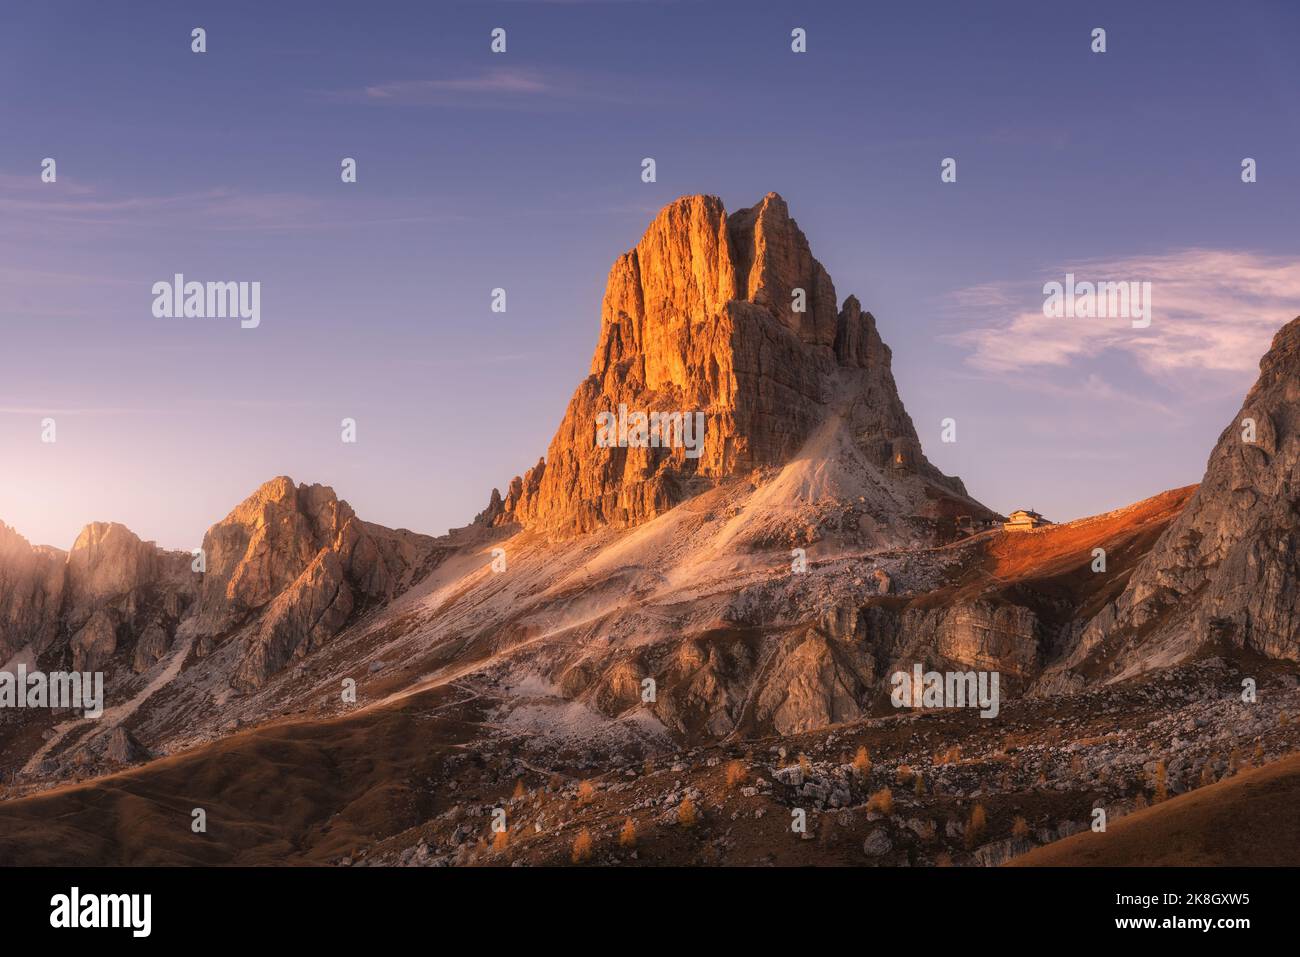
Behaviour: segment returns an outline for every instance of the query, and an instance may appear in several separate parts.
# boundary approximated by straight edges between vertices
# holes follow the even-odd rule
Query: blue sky
[[[1289,3],[934,4],[607,2],[51,4],[7,6],[0,31],[0,314],[5,344],[0,397],[0,517],[34,541],[67,548],[85,521],[116,520],[165,545],[186,548],[260,482],[280,473],[333,485],[368,520],[435,533],[463,523],[542,454],[592,356],[606,272],[663,204],[684,193],[714,193],[733,211],[780,191],[844,296],[856,293],[893,349],[898,386],[931,458],[995,509],[1031,506],[1058,520],[1100,512],[1199,478],[1210,448],[1237,408],[1273,331],[1300,311],[1300,245],[1296,237],[1300,9]],[[1155,281],[1152,329],[1041,317],[1042,283],[1066,274]],[[218,320],[155,320],[149,287],[175,274],[262,282],[262,326],[252,331]],[[358,159],[359,183],[340,183],[341,157]],[[338,441],[343,416],[358,420],[357,445]],[[489,312],[490,289],[508,289],[507,314]],[[940,419],[957,418],[958,442],[939,443]],[[939,182],[940,159],[958,159],[957,183]],[[507,54],[489,52],[489,31],[507,29]],[[190,52],[192,27],[207,29],[208,53]],[[808,53],[789,51],[794,26],[808,30]],[[57,159],[58,183],[40,183],[40,161]],[[43,417],[56,417],[58,442],[39,442]],[[1259,182],[1241,183],[1240,161],[1257,159]],[[1107,29],[1107,53],[1090,52],[1090,30]],[[658,182],[640,181],[643,156],[656,157]]]

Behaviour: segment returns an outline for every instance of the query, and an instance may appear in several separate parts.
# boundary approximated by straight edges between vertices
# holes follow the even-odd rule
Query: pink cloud
[[[1028,368],[1061,367],[1110,355],[1128,355],[1145,374],[1167,380],[1191,373],[1252,374],[1278,328],[1300,313],[1300,261],[1239,251],[1188,249],[1162,255],[1068,264],[1039,281],[990,283],[961,290],[952,297],[954,309],[970,318],[975,327],[948,337],[971,350],[966,362],[983,372],[1004,373]],[[1130,320],[1118,318],[1050,318],[1043,315],[1042,282],[1061,281],[1069,271],[1079,280],[1151,282],[1152,318],[1149,328],[1133,328]]]

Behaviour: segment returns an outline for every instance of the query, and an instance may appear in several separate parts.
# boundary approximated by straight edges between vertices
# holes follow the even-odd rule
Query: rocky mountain
[[[770,193],[758,205],[729,215],[715,196],[687,196],[668,205],[655,218],[636,247],[620,257],[610,271],[601,312],[600,332],[589,375],[576,389],[544,460],[513,482],[500,506],[497,491],[486,515],[498,524],[513,522],[565,536],[606,525],[635,526],[665,512],[700,491],[758,468],[785,466],[830,420],[859,454],[875,485],[907,491],[910,510],[927,519],[992,513],[970,500],[960,480],[943,475],[926,460],[890,373],[891,354],[877,331],[875,319],[851,295],[839,306],[834,285],[779,195]],[[596,441],[600,414],[618,415],[621,407],[633,414],[701,414],[703,434],[699,449],[659,442],[653,433],[648,444],[604,447]]]
[[[281,476],[266,483],[205,534],[201,556],[163,550],[115,522],[86,525],[69,552],[33,546],[7,526],[0,525],[0,654],[3,670],[12,672],[22,663],[30,670],[105,672],[106,704],[117,720],[58,723],[58,715],[42,710],[6,711],[2,716],[10,772],[50,751],[76,753],[77,763],[148,752],[117,723],[122,718],[148,716],[161,704],[155,693],[167,689],[173,693],[155,719],[163,741],[186,731],[194,710],[221,717],[212,707],[211,687],[224,688],[220,700],[253,690],[419,580],[438,560],[433,538],[365,523],[325,485],[298,485]]]
[[[331,488],[320,485],[297,485],[283,475],[266,483],[205,535],[203,545],[207,563],[193,626],[200,656],[208,653],[217,641],[252,621],[234,683],[237,688],[256,688],[291,659],[304,657],[338,632],[355,615],[402,592],[428,570],[433,539],[403,530],[395,531],[359,520],[346,501],[339,501]]]
[[[45,547],[34,547],[7,526],[0,527],[0,660],[50,663],[87,671],[103,670],[119,651],[124,665],[143,672],[167,650],[178,623],[197,593],[198,583],[189,573],[190,557],[184,553],[163,551],[117,523],[92,523],[83,529],[69,553]]]
[[[745,742],[820,735],[827,793],[855,802],[876,779],[848,780],[827,728],[862,727],[911,763],[940,745],[892,738],[889,675],[913,668],[998,671],[1006,698],[1025,702],[1027,733],[1049,743],[1056,694],[1070,702],[1140,671],[1175,665],[1215,645],[1217,658],[1296,659],[1297,380],[1300,325],[1281,331],[1240,414],[1221,437],[1201,486],[1173,490],[1103,515],[1008,535],[991,512],[928,462],[897,391],[875,319],[850,296],[842,302],[780,197],[772,195],[730,216],[716,197],[687,197],[668,205],[610,272],[590,375],[577,387],[543,461],[499,492],[471,524],[438,538],[367,524],[328,488],[279,477],[265,484],[205,534],[199,571],[191,554],[164,552],[118,525],[89,525],[69,553],[33,547],[0,525],[0,653],[7,662],[106,670],[109,709],[95,721],[62,714],[0,714],[3,778],[23,792],[144,762],[181,788],[186,766],[222,782],[229,759],[258,766],[257,794],[278,786],[346,758],[354,774],[313,795],[334,810],[372,814],[357,832],[443,802],[419,791],[413,779],[460,780],[459,754],[476,753],[493,774],[617,765],[693,747],[717,757]],[[1136,727],[1149,727],[1148,705],[1122,688],[1106,699]],[[640,441],[636,414],[667,416],[669,441]],[[1176,768],[1180,788],[1217,761],[1209,731],[1204,755]],[[1111,791],[1131,796],[1150,743],[1122,755],[1133,774]],[[271,738],[294,757],[267,763],[256,757]],[[1079,725],[1079,741],[1101,740],[1098,727]],[[1097,547],[1108,555],[1105,574],[1090,568]],[[978,788],[961,771],[936,777]],[[370,760],[381,736],[389,764]],[[990,726],[972,718],[971,745]],[[978,746],[996,764],[996,744]]]
[[[1300,660],[1300,321],[1299,317],[1280,329],[1260,363],[1260,376],[1212,451],[1201,483],[1181,514],[1171,523],[1133,573],[1122,593],[1104,606],[1088,624],[1078,643],[1047,684],[1057,688],[1077,687],[1095,677],[1120,678],[1180,661],[1205,649],[1240,649],[1273,658]]]

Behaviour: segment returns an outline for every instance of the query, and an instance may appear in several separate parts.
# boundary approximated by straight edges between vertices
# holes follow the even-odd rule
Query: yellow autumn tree
[[[680,825],[688,828],[694,825],[697,820],[697,814],[695,806],[691,798],[687,795],[682,801],[678,807],[677,814],[677,820]]]
[[[726,788],[733,789],[744,782],[746,778],[746,769],[744,763],[739,760],[731,760],[726,767]]]
[[[868,750],[865,746],[860,746],[857,751],[852,763],[853,771],[860,777],[865,777],[871,768],[872,764]]]
[[[867,805],[867,811],[872,812],[879,813],[886,816],[892,815],[893,809],[892,791],[887,787],[879,790],[873,793],[868,800]]]
[[[1152,802],[1157,803],[1162,802],[1168,798],[1167,783],[1167,770],[1164,760],[1157,762],[1154,772],[1154,788]]]
[[[593,851],[593,842],[591,834],[587,828],[583,828],[576,837],[572,848],[571,857],[572,862],[576,864],[584,863],[591,858]]]
[[[985,807],[978,802],[972,809],[965,836],[967,849],[975,847],[983,837],[987,827],[987,817]]]

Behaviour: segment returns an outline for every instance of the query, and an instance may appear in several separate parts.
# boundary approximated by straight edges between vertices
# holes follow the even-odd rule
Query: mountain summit
[[[485,517],[500,525],[514,522],[564,535],[642,524],[706,488],[761,468],[786,466],[821,429],[843,433],[843,447],[854,450],[871,485],[885,510],[926,519],[992,513],[970,500],[960,480],[945,476],[926,459],[892,377],[890,352],[877,331],[875,319],[851,295],[839,306],[834,285],[779,195],[770,192],[759,204],[729,215],[718,197],[698,195],[679,198],[660,211],[635,248],[620,256],[610,271],[602,308],[600,333],[588,376],[576,389],[544,460],[512,482],[503,502],[496,491]],[[671,415],[699,415],[704,430],[699,449],[657,442],[601,445],[597,431],[602,416]]]

